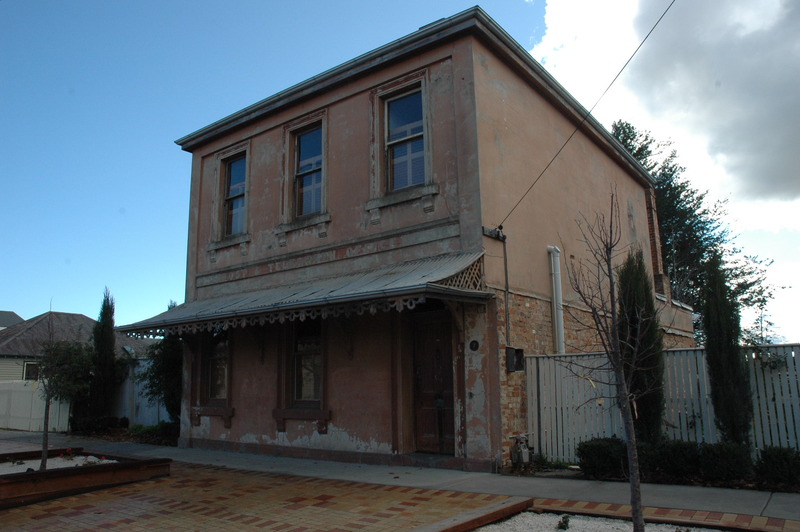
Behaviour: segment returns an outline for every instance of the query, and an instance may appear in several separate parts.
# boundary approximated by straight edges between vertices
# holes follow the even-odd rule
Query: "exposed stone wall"
[[[497,323],[502,435],[503,462],[510,460],[510,447],[513,436],[527,433],[527,406],[526,377],[524,371],[508,372],[505,350],[507,345],[524,350],[525,354],[553,354],[555,349],[553,340],[552,309],[550,301],[527,295],[511,293],[509,298],[510,328],[510,342],[506,341],[505,291],[495,289],[497,300]],[[590,312],[564,304],[564,328],[566,351],[570,353],[603,351]],[[688,332],[665,327],[664,348],[694,347],[694,339]]]

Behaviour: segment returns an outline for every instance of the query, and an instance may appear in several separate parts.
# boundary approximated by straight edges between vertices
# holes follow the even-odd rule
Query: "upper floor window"
[[[225,187],[224,212],[225,236],[235,235],[245,232],[245,195],[246,173],[246,156],[244,155],[225,161]]]
[[[386,160],[389,179],[389,190],[397,190],[426,183],[425,173],[424,122],[422,91],[417,90],[387,100],[385,117],[386,137],[385,143],[386,149]]]
[[[23,380],[39,380],[39,366],[38,362],[24,362],[23,375]]]
[[[318,125],[310,129],[295,134],[295,152],[294,156],[295,162],[294,174],[295,186],[295,216],[300,217],[321,213],[323,209],[323,145],[322,126]]]

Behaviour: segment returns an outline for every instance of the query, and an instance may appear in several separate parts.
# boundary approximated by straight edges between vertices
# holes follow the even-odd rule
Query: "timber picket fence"
[[[526,355],[528,439],[535,452],[544,454],[548,459],[573,463],[578,462],[575,453],[578,443],[597,437],[624,436],[621,418],[615,403],[610,369],[603,353],[542,356]],[[754,418],[751,436],[754,452],[767,446],[778,446],[800,449],[800,344],[766,346],[756,349],[743,350],[750,378]],[[719,438],[710,397],[710,388],[703,349],[665,350],[664,390],[665,394],[664,430],[667,437],[678,440],[715,443]]]

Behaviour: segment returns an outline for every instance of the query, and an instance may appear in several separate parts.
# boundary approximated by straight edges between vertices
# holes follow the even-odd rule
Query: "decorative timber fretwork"
[[[420,304],[425,302],[425,296],[356,302],[329,306],[268,312],[246,316],[236,316],[214,320],[207,320],[190,323],[170,325],[133,333],[143,337],[171,334],[181,335],[205,332],[216,332],[233,328],[289,322],[299,320],[345,316],[369,314],[373,315],[380,311],[387,312],[392,310],[401,311],[405,309],[411,310]]]
[[[470,265],[457,274],[436,283],[438,285],[467,290],[472,290],[481,291],[485,289],[484,280],[483,257],[481,256]]]

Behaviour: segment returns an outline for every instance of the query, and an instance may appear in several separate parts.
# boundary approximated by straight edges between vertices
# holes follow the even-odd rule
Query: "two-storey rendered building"
[[[565,276],[553,284],[554,272],[566,264],[566,255],[586,255],[576,219],[607,210],[613,192],[622,211],[622,246],[639,246],[649,259],[667,323],[669,345],[693,345],[690,313],[671,303],[662,269],[651,178],[531,56],[478,7],[433,24],[255,104],[176,141],[193,154],[186,303],[158,316],[120,329],[137,334],[180,334],[186,342],[181,445],[390,464],[426,464],[493,471],[506,458],[510,436],[525,431],[524,374],[506,365],[516,353],[550,353],[593,348],[597,338],[568,317],[583,311]]]

